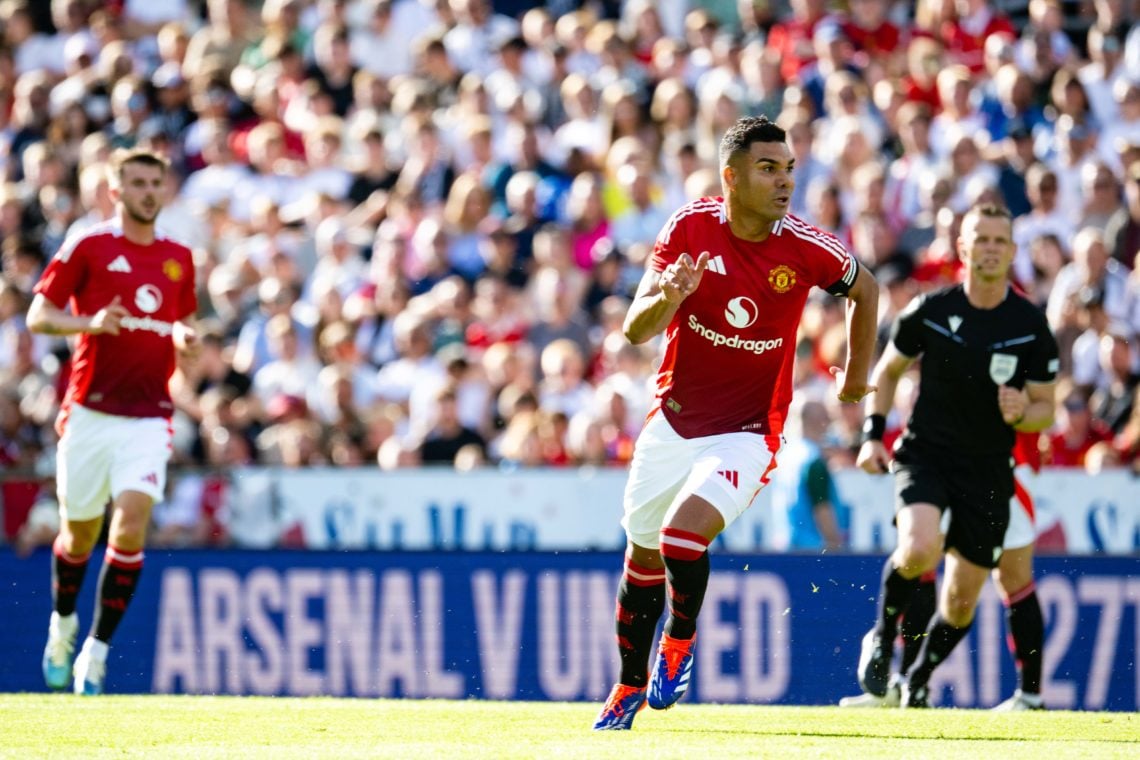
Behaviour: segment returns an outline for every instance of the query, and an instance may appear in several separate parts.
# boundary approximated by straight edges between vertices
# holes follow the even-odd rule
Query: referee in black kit
[[[963,219],[957,245],[966,270],[964,283],[919,296],[900,314],[892,330],[892,339],[876,367],[870,384],[879,390],[869,398],[864,439],[856,464],[871,473],[887,472],[891,459],[882,442],[886,416],[892,406],[898,382],[914,361],[922,356],[919,390],[906,430],[895,450],[897,548],[884,565],[875,626],[864,639],[858,670],[859,682],[866,693],[883,696],[887,690],[897,628],[923,573],[935,568],[944,552],[946,564],[937,613],[932,618],[918,656],[902,683],[902,707],[928,707],[928,681],[934,669],[968,632],[983,584],[1000,559],[1014,489],[1012,454],[1016,431],[1037,432],[1053,423],[1055,378],[1058,367],[1058,347],[1043,314],[1010,286],[1008,275],[1015,249],[1009,211],[991,204],[971,207]],[[949,512],[948,528],[942,536],[942,510]]]

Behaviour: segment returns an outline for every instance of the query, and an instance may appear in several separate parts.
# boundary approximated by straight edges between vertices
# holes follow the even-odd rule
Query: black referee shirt
[[[1041,311],[1010,288],[1004,302],[992,309],[978,309],[969,303],[962,284],[916,297],[899,316],[892,331],[892,342],[903,355],[922,358],[919,393],[901,444],[908,448],[939,451],[958,456],[1009,456],[1015,441],[1015,431],[1003,421],[998,403],[999,384],[1021,389],[1028,382],[1053,383],[1059,366],[1058,346]]]

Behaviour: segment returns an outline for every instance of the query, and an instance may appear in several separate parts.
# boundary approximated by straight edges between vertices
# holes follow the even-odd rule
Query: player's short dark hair
[[[975,204],[967,211],[966,216],[974,215],[975,216],[989,218],[1002,218],[1012,223],[1012,214],[1005,206],[996,203],[988,202]]]
[[[143,148],[117,149],[111,156],[111,167],[112,177],[121,183],[125,166],[132,163],[159,168],[164,174],[170,169],[170,163],[163,155]]]
[[[722,166],[726,166],[732,156],[741,152],[747,152],[752,144],[756,142],[778,142],[782,143],[786,141],[786,131],[769,120],[766,116],[740,118],[732,127],[727,130],[722,139],[719,151],[719,159]]]

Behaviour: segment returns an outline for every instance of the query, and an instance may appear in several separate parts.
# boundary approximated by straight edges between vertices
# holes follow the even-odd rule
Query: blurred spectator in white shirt
[[[1043,234],[1051,234],[1064,243],[1071,240],[1075,231],[1072,222],[1058,204],[1058,178],[1053,170],[1041,163],[1032,165],[1026,172],[1026,190],[1031,206],[1031,211],[1015,219],[1013,226],[1013,239],[1017,247],[1013,267],[1013,273],[1018,282],[1028,283],[1033,279],[1031,242]]]
[[[1119,108],[1114,92],[1117,82],[1125,79],[1126,73],[1123,63],[1124,34],[1119,28],[1107,31],[1097,25],[1093,25],[1088,32],[1087,42],[1090,61],[1079,69],[1078,76],[1086,91],[1090,107],[1098,122],[1105,127],[1104,136],[1111,127]]]
[[[266,330],[270,351],[275,358],[253,373],[253,391],[264,409],[275,396],[286,395],[304,399],[316,384],[321,366],[314,357],[301,355],[298,344],[299,340],[298,332],[287,314],[278,314],[268,321]]]
[[[543,378],[539,385],[539,404],[541,409],[547,412],[559,412],[569,418],[581,411],[589,408],[594,396],[594,389],[585,379],[585,358],[580,348],[570,339],[559,339],[548,345],[541,353],[540,364],[543,374]]]
[[[495,52],[499,43],[519,34],[518,22],[511,18],[494,12],[490,0],[449,0],[458,23],[448,31],[443,40],[451,58],[462,71],[476,71],[485,75],[494,70],[496,62]]]
[[[1129,324],[1135,329],[1136,296],[1129,281],[1128,270],[1110,257],[1102,234],[1094,228],[1086,228],[1077,233],[1073,240],[1073,261],[1062,269],[1056,278],[1047,308],[1047,315],[1051,326],[1056,332],[1064,326],[1068,300],[1085,288],[1099,289],[1103,294],[1103,306],[1109,321]]]

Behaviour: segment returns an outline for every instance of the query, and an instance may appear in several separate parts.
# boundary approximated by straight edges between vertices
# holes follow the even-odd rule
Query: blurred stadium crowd
[[[170,198],[159,225],[195,250],[204,353],[176,373],[175,466],[228,467],[242,464],[515,467],[626,463],[650,400],[657,345],[630,346],[620,333],[622,320],[659,228],[688,199],[720,194],[716,155],[720,134],[740,116],[765,114],[786,128],[797,162],[793,212],[839,236],[880,279],[883,329],[916,293],[955,281],[959,267],[953,244],[961,213],[976,199],[1000,199],[1015,213],[1016,279],[1047,314],[1062,344],[1063,372],[1056,428],[1040,440],[1045,463],[1098,469],[1131,464],[1140,452],[1136,338],[1140,311],[1140,98],[1140,4],[1131,0],[918,0],[739,0],[492,2],[488,0],[0,0],[0,240],[0,466],[47,479],[53,474],[54,419],[68,358],[67,342],[29,334],[22,322],[37,275],[66,237],[112,214],[104,161],[117,146],[149,146],[171,157]],[[809,305],[796,353],[799,395],[827,402],[829,451],[836,466],[851,463],[863,413],[834,403],[826,370],[845,354],[840,302],[818,292]]]

